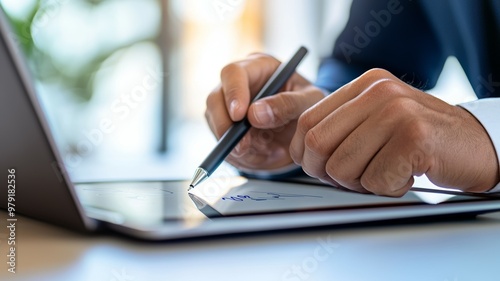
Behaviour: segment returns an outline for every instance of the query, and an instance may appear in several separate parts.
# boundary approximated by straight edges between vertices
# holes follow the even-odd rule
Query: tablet
[[[113,229],[146,239],[163,239],[180,238],[248,232],[255,232],[332,225],[340,225],[421,218],[428,218],[457,216],[466,214],[473,215],[500,210],[500,201],[498,195],[478,195],[449,191],[440,191],[415,187],[400,199],[352,192],[330,186],[309,183],[257,180],[240,177],[210,178],[191,191],[187,192],[188,181],[125,182],[77,184],[76,189],[78,197],[88,216],[104,222]],[[434,200],[428,200],[430,195]]]

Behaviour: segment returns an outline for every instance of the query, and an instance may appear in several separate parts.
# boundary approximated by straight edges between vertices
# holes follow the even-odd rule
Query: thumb
[[[289,92],[282,92],[278,94],[258,100],[251,105],[248,111],[248,118],[253,127],[260,129],[270,129],[286,125],[292,121],[297,120],[302,113],[322,98],[325,96],[319,91],[310,92],[304,91],[291,91]]]

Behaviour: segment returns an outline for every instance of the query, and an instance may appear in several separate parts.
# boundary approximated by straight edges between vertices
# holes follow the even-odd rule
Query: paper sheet
[[[190,193],[194,195],[199,208],[208,205],[224,216],[229,215],[291,211],[324,209],[333,208],[372,207],[386,205],[396,205],[412,203],[422,203],[421,199],[413,193],[409,193],[401,198],[393,198],[343,191],[331,186],[323,186],[304,184],[251,180],[239,177],[225,179],[209,179],[195,188]]]

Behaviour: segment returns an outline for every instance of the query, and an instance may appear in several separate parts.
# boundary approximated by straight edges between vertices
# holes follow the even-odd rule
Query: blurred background
[[[301,44],[311,51],[298,70],[313,82],[320,59],[331,51],[336,37],[343,30],[352,0],[85,0],[0,0],[13,26],[13,37],[25,55],[35,81],[36,88],[68,171],[75,181],[154,178],[163,179],[187,179],[216,143],[204,119],[206,97],[218,83],[220,70],[229,62],[241,59],[253,52],[266,52],[286,61]],[[437,86],[432,93],[454,104],[476,98],[457,60],[449,57]],[[219,173],[235,173],[229,165],[223,165]]]

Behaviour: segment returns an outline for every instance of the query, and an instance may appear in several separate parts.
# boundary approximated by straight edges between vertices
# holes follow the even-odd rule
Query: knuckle
[[[393,76],[390,72],[384,69],[380,68],[372,68],[361,75],[361,77],[373,79],[379,79],[391,77]]]
[[[382,89],[382,86],[388,85],[393,85],[385,82],[398,83],[399,79],[386,70],[378,68],[374,68],[367,71],[357,78],[345,86],[354,87],[355,85],[360,86],[366,89],[362,94],[369,93],[371,94],[376,93],[384,92],[388,89]],[[373,91],[377,89],[379,91]]]
[[[348,187],[359,186],[359,176],[354,170],[346,168],[347,166],[341,163],[355,162],[357,160],[347,150],[337,149],[333,154],[327,164],[326,171],[331,178]]]
[[[362,133],[355,131],[354,130],[348,138],[344,139],[339,147],[338,146],[332,156],[331,160],[335,163],[355,163],[359,161],[359,157],[363,154],[363,149],[366,147],[370,140],[366,139],[367,137]]]
[[[372,88],[375,92],[380,93],[386,93],[384,94],[391,93],[398,93],[402,92],[402,88],[400,83],[398,81],[388,78],[382,78],[380,79],[379,79],[373,83]]]
[[[268,54],[260,52],[255,52],[253,53],[249,54],[247,58],[252,61],[255,60],[260,60],[270,64],[275,65],[281,63],[276,58]]]
[[[305,135],[314,125],[315,123],[312,117],[311,111],[308,110],[301,114],[298,120],[297,125],[297,131]]]
[[[236,63],[230,63],[222,68],[221,73],[221,80],[223,80],[227,77],[233,74],[234,74],[234,72],[238,71],[242,68]]]
[[[326,147],[321,140],[321,138],[315,130],[311,130],[306,133],[306,134],[304,138],[304,144],[306,148],[317,156],[324,155],[328,152],[326,149]]]
[[[359,102],[364,103],[369,103],[380,104],[381,100],[386,101],[386,103],[398,98],[403,97],[402,94],[404,92],[401,84],[397,81],[387,78],[372,80],[363,92],[359,96]]]
[[[342,169],[340,165],[336,165],[331,163],[328,163],[326,167],[326,172],[328,176],[337,182],[343,185],[343,186],[350,187],[350,182],[352,182],[352,179],[348,177]],[[334,162],[337,163],[339,162]]]
[[[371,175],[365,175],[365,174],[361,177],[360,181],[361,185],[367,190],[377,195],[386,195],[387,191],[384,187],[375,176]]]
[[[209,94],[206,100],[206,110],[208,111],[216,104],[218,100],[217,96],[217,92],[213,92]]]
[[[373,96],[373,95],[378,98],[396,97],[400,95],[404,92],[403,86],[399,81],[388,78],[382,78],[373,82],[370,88],[367,92]]]
[[[394,197],[400,197],[404,195],[409,188],[410,187],[406,187],[408,180],[405,175],[401,175],[398,171],[385,170],[385,172],[374,174],[376,173],[367,173],[362,176],[360,180],[361,185],[367,190],[377,195],[387,196]]]
[[[322,176],[321,172],[314,168],[309,165],[303,165],[302,168],[305,173],[309,176],[315,178],[320,178]]]
[[[387,101],[381,109],[380,112],[381,115],[384,119],[393,121],[404,117],[413,114],[415,105],[413,100],[403,97],[397,97]]]
[[[271,55],[261,52],[251,52],[247,57],[247,59],[264,59],[268,60],[270,59],[274,59]]]

